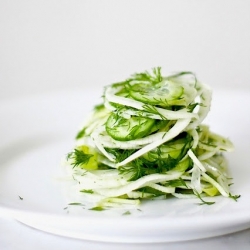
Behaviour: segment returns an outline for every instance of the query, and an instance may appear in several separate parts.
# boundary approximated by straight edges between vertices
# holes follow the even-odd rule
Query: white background
[[[245,87],[250,85],[250,1],[214,0],[207,1],[191,0],[125,0],[46,0],[42,1],[22,0],[1,0],[0,5],[0,99],[51,91],[64,88],[86,88],[98,86],[103,86],[112,82],[122,80],[134,72],[147,70],[157,66],[162,66],[164,72],[188,70],[193,71],[197,74],[199,79],[213,86],[232,86]]]
[[[0,0],[0,100],[35,95],[42,93],[67,89],[99,88],[112,82],[122,80],[135,72],[147,70],[156,66],[162,66],[164,72],[189,70],[195,72],[200,80],[205,82],[214,87],[233,87],[250,89],[250,0],[203,0],[105,0]],[[0,247],[10,250],[17,249],[60,249],[82,249],[86,248],[101,249],[105,245],[95,245],[91,243],[72,240],[51,235],[28,228],[10,219],[5,219],[0,220]],[[235,249],[239,246],[243,249],[250,249],[249,230],[239,233],[218,238],[185,243],[154,246],[155,250],[168,248],[173,249],[199,249],[204,246],[220,249]]]

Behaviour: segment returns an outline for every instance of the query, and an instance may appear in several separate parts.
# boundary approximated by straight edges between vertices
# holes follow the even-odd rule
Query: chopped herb
[[[91,117],[78,133],[76,137],[76,145],[67,156],[67,163],[72,171],[75,182],[81,194],[86,193],[85,198],[91,200],[96,199],[98,205],[93,206],[90,210],[101,211],[110,206],[119,206],[123,204],[135,206],[139,204],[141,200],[153,200],[157,197],[166,199],[170,196],[183,197],[197,197],[204,204],[210,205],[215,203],[205,200],[210,195],[222,195],[236,200],[241,196],[228,194],[232,181],[228,181],[227,163],[223,153],[232,151],[233,145],[229,139],[214,133],[201,122],[206,118],[211,106],[212,92],[208,86],[197,80],[196,75],[188,71],[183,71],[164,76],[160,67],[156,67],[149,71],[136,73],[124,80],[106,86],[103,93],[103,103],[95,106]],[[70,205],[83,205],[80,203],[71,203]],[[99,204],[106,204],[104,207]],[[123,214],[131,213],[128,211]]]
[[[102,207],[98,206],[94,207],[93,207],[88,210],[98,211],[101,211],[106,210]]]
[[[67,204],[69,205],[82,206],[84,204],[77,202],[74,202],[72,203]]]
[[[72,164],[74,167],[84,164],[88,164],[89,161],[92,156],[93,158],[93,154],[87,154],[85,153],[81,150],[75,148],[73,152],[71,152],[67,155],[67,159],[71,159],[73,160]]]
[[[92,194],[94,193],[94,191],[90,189],[86,190],[88,189],[84,189],[80,191],[80,192]]]
[[[127,211],[122,214],[123,215],[130,215],[132,213],[129,211]]]
[[[75,139],[79,139],[83,137],[84,137],[86,128],[85,127],[81,129],[77,134],[75,138]]]
[[[240,195],[232,195],[230,192],[229,194],[229,198],[231,198],[236,201],[238,201],[238,199],[242,196]]]
[[[199,193],[195,190],[193,191],[196,196],[201,200],[201,204],[200,202],[199,205],[212,205],[216,203],[214,202],[209,202],[204,200]]]

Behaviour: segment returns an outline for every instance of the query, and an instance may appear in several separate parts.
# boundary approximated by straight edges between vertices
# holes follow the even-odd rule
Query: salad
[[[157,199],[165,199],[172,196],[179,198],[198,198],[202,204],[213,204],[213,201],[206,201],[205,197],[221,195],[237,200],[239,196],[230,194],[231,179],[227,172],[227,161],[222,153],[232,151],[234,147],[230,140],[210,131],[207,125],[202,124],[210,109],[212,92],[208,86],[198,81],[194,73],[190,72],[180,72],[166,76],[162,75],[161,68],[157,67],[149,71],[135,74],[123,81],[105,87],[103,97],[103,103],[94,107],[93,112],[77,134],[74,148],[66,156],[66,166],[70,175],[75,181],[75,188],[82,199],[93,203],[95,208],[112,207],[122,205],[138,205],[142,200]]]

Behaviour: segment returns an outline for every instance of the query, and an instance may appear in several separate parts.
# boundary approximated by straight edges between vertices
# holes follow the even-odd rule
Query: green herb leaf
[[[82,206],[84,204],[77,202],[74,202],[72,203],[67,204],[69,205]]]
[[[238,201],[238,199],[242,196],[240,195],[232,195],[230,192],[229,194],[229,198],[234,199],[232,200]]]
[[[151,73],[147,71],[140,73],[136,73],[128,80],[131,81],[135,81],[133,80],[139,81],[143,81],[150,82],[154,84],[158,83],[162,81],[161,68],[162,67],[157,67],[152,69],[152,73]]]
[[[93,194],[95,192],[91,189],[87,189],[89,190],[86,189],[79,191],[85,193]]]
[[[131,212],[129,211],[127,211],[122,214],[123,215],[131,215]]]
[[[85,132],[86,128],[85,127],[81,129],[77,134],[75,138],[75,139],[79,139],[85,136]]]
[[[197,197],[198,198],[201,200],[201,204],[200,202],[199,205],[212,205],[216,203],[214,202],[209,202],[204,200],[199,193],[195,190],[193,190],[194,193]]]
[[[72,163],[73,167],[79,166],[79,165],[83,164],[87,164],[89,161],[92,156],[93,158],[93,155],[91,154],[87,154],[80,150],[76,149],[74,149],[74,151],[69,153],[67,156],[67,159],[72,159],[73,161]]]
[[[102,207],[98,206],[94,207],[93,207],[88,210],[98,211],[101,211],[106,210]]]

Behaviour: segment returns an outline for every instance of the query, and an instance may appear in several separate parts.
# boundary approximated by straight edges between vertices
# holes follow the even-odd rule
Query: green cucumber
[[[158,160],[159,158],[163,161],[164,161],[168,162],[169,158],[175,159],[177,160],[177,164],[186,154],[188,150],[191,146],[191,140],[189,136],[186,137],[173,140],[172,140],[160,146],[144,155],[143,156],[147,161],[154,162]]]
[[[137,117],[133,116],[128,119],[126,119],[120,116],[116,113],[112,113],[109,117],[106,123],[106,130],[107,132],[113,139],[121,141],[125,141],[132,140],[144,137],[150,134],[151,133],[151,129],[153,128],[156,121],[153,119],[142,117]]]
[[[142,84],[138,83],[133,85],[130,85],[129,92],[130,96],[134,99],[148,104],[161,106],[166,107],[175,105],[178,106],[184,106],[186,105],[186,101],[184,97],[184,89],[182,85],[173,82],[168,80],[166,80],[162,82],[154,85],[150,84]]]

